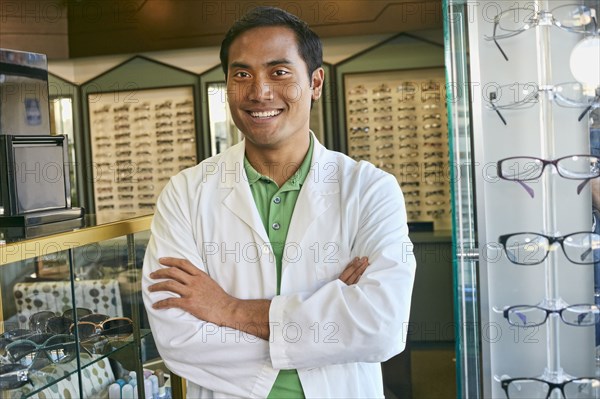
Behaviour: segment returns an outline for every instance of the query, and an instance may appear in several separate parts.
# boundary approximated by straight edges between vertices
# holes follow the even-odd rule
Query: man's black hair
[[[306,23],[294,15],[275,7],[261,6],[253,9],[243,16],[232,25],[222,42],[220,52],[221,65],[227,79],[229,56],[229,49],[234,40],[243,33],[254,28],[269,26],[281,26],[286,27],[294,31],[299,52],[301,57],[305,62],[307,67],[310,80],[313,72],[318,68],[322,66],[322,44],[320,39],[317,34],[312,31]]]

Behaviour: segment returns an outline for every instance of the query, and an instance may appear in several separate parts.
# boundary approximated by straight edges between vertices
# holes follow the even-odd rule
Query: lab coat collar
[[[314,143],[313,158],[311,162],[311,169],[302,188],[296,204],[298,211],[294,211],[286,242],[299,242],[312,222],[326,210],[331,205],[331,201],[328,197],[339,192],[340,165],[336,158],[336,153],[328,150],[318,142],[312,131]],[[221,189],[231,190],[229,194],[224,196],[223,204],[256,232],[262,239],[264,243],[269,242],[267,233],[262,222],[253,198],[244,168],[245,141],[243,140],[223,153],[217,169],[221,177],[219,185]]]

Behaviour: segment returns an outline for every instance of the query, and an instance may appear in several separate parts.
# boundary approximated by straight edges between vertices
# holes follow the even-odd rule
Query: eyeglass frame
[[[556,89],[568,85],[580,85],[583,93],[583,86],[578,82],[565,82],[550,86],[545,86],[541,88],[536,84],[532,82],[521,84],[516,82],[517,88],[520,84],[525,88],[531,87],[535,88],[520,101],[516,101],[507,105],[499,106],[494,103],[498,94],[502,88],[515,86],[515,83],[497,86],[498,90],[489,92],[486,107],[494,111],[501,120],[504,125],[507,125],[507,121],[500,111],[502,109],[527,108],[522,105],[532,105],[538,102],[539,92],[551,92],[553,96],[552,98],[559,106],[572,108],[585,107],[583,111],[578,117],[578,122],[581,122],[587,113],[596,108],[600,108],[600,87],[596,88],[594,98],[588,103],[580,103],[572,100],[562,95],[557,93]]]
[[[585,178],[575,178],[563,175],[557,165],[559,161],[575,157],[580,157],[595,158],[600,165],[600,157],[590,154],[573,154],[554,159],[555,160],[546,160],[541,158],[528,156],[515,156],[502,159],[497,162],[497,171],[498,177],[504,180],[516,182],[522,186],[533,199],[534,197],[534,193],[533,189],[523,182],[528,181],[538,180],[542,175],[547,165],[553,165],[560,177],[571,180],[584,180],[577,187],[578,196],[589,181],[600,176],[600,168],[597,176]],[[522,179],[512,179],[502,175],[502,163],[514,159],[529,159],[542,162],[542,167],[538,176]]]
[[[11,367],[14,369],[0,374],[0,391],[16,389],[20,388],[29,383],[33,386],[33,382],[29,377],[29,368],[19,363],[8,363],[0,365],[0,373],[2,368],[7,368]],[[2,381],[11,378],[11,376],[18,385],[13,386],[8,382]]]
[[[562,321],[566,324],[571,326],[582,327],[589,327],[598,323],[596,322],[589,324],[577,324],[571,323],[565,320],[562,313],[567,310],[580,306],[594,307],[596,310],[595,314],[599,314],[600,310],[596,304],[588,304],[580,303],[582,304],[577,304],[566,306],[560,309],[551,309],[545,308],[541,306],[535,305],[514,305],[507,307],[503,310],[503,316],[507,321],[510,325],[523,328],[532,327],[536,327],[545,324],[550,314],[558,314]],[[546,315],[543,321],[539,323],[533,323],[525,325],[521,325],[510,322],[509,313],[516,308],[521,308],[538,309],[546,312]]]
[[[579,231],[560,236],[549,236],[544,234],[533,232],[520,232],[501,235],[498,239],[500,243],[503,247],[506,255],[510,262],[517,265],[528,266],[532,266],[540,264],[544,262],[550,253],[550,249],[557,241],[560,245],[566,258],[573,263],[583,265],[592,264],[596,263],[595,261],[589,262],[581,262],[573,261],[566,252],[564,245],[564,240],[569,237],[578,234],[587,234],[600,236],[599,234],[589,231]],[[534,235],[546,238],[548,242],[546,253],[544,257],[536,263],[521,263],[513,261],[509,255],[506,244],[509,238],[516,235],[520,235],[523,234],[527,234]]]
[[[508,391],[509,385],[515,381],[538,381],[546,384],[549,386],[548,393],[545,399],[549,399],[553,391],[558,388],[561,392],[563,398],[568,399],[564,392],[564,386],[569,383],[579,380],[595,380],[600,382],[599,378],[591,377],[579,377],[564,381],[561,383],[556,383],[545,380],[539,378],[531,377],[517,377],[515,378],[503,379],[500,381],[502,389],[503,389],[508,399],[511,399]]]
[[[572,7],[574,6],[586,9],[590,11],[594,9],[581,4],[566,4],[558,6],[549,10],[542,10],[538,11],[520,7],[512,7],[497,14],[494,18],[494,26],[492,36],[484,35],[484,39],[488,41],[493,41],[507,62],[509,60],[506,54],[497,41],[500,40],[516,36],[542,23],[544,18],[550,17],[550,24],[572,33],[589,34],[588,32],[575,29],[565,26],[555,19],[554,16],[555,11],[561,8]],[[523,27],[517,31],[499,36],[496,35],[497,29],[502,15],[511,12],[517,11],[518,10],[530,11],[535,14],[529,22],[533,21],[533,23],[523,23]],[[590,18],[594,25],[594,32],[598,31],[598,26],[595,15]]]

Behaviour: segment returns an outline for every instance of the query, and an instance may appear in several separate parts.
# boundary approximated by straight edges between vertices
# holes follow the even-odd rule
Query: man
[[[365,162],[358,163],[344,155],[325,149],[309,130],[309,116],[312,102],[320,98],[323,87],[322,51],[319,38],[299,19],[277,8],[258,7],[233,25],[221,46],[221,61],[226,77],[229,104],[233,120],[246,138],[239,144],[173,177],[159,198],[144,264],[143,289],[144,300],[157,347],[168,368],[188,380],[188,398],[219,398],[384,397],[380,363],[404,350],[415,267],[402,194],[394,177]]]

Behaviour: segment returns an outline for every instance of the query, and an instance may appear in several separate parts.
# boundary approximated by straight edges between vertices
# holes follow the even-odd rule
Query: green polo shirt
[[[249,182],[252,194],[273,250],[276,261],[277,285],[277,294],[280,294],[282,261],[284,248],[293,212],[300,190],[310,170],[310,166],[313,150],[313,140],[311,135],[310,146],[307,155],[295,174],[280,187],[271,179],[257,172],[245,157],[244,166]],[[270,399],[295,398],[304,398],[303,390],[296,370],[281,370],[268,397]]]

